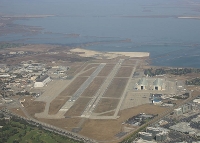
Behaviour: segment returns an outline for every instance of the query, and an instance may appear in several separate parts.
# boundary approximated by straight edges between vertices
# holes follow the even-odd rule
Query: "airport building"
[[[165,90],[165,85],[166,87],[165,80],[161,78],[142,78],[140,79],[139,79],[134,88],[136,88],[138,90],[156,90],[160,91]]]
[[[35,84],[34,82],[34,87],[44,87],[47,83],[51,81],[50,77],[47,75],[40,75],[36,80]]]
[[[146,78],[143,78],[139,80],[137,84],[137,89],[139,90],[143,90],[147,89],[148,82],[147,82]]]
[[[163,79],[157,78],[153,83],[153,88],[154,86],[153,90],[165,90],[165,85],[163,81]]]

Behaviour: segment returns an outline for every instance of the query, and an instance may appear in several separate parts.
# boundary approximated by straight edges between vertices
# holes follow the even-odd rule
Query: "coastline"
[[[149,57],[150,55],[150,53],[146,52],[102,52],[90,50],[79,48],[74,48],[76,49],[71,49],[70,52],[75,53],[82,57],[92,57],[98,59],[106,58],[107,59],[112,59],[120,56],[124,56],[132,58],[138,58]]]

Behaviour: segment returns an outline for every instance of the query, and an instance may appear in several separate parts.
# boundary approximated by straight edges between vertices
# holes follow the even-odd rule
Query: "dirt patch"
[[[106,92],[104,96],[107,97],[111,97],[120,98],[126,86],[128,79],[126,78],[114,78],[111,84]]]
[[[91,99],[89,98],[84,98],[80,97],[74,104],[66,113],[65,116],[69,117],[72,116],[81,116],[82,113],[86,107],[88,103]]]
[[[92,82],[86,89],[81,96],[88,97],[93,97],[99,88],[102,84],[104,82],[105,78],[100,77],[96,77]]]
[[[71,129],[77,127],[77,124],[80,122],[81,118],[71,118],[57,119],[43,119],[42,118],[38,119],[39,121],[47,123],[61,128],[66,129],[66,130],[71,131]]]
[[[23,117],[27,117],[24,113],[20,108],[13,108],[8,110],[12,111],[11,112]]]
[[[87,71],[86,71],[82,74],[79,76],[90,76],[96,69],[96,67],[94,67],[92,68]]]
[[[130,77],[133,69],[133,67],[121,67],[116,75],[116,77]]]
[[[47,113],[51,114],[49,115],[56,114],[66,102],[70,97],[62,98],[61,96],[59,99],[59,97],[55,99],[50,103],[49,112]]]
[[[30,102],[27,106],[26,104],[25,108],[30,116],[34,117],[35,113],[40,113],[44,111],[45,107],[45,103],[40,101],[34,101]]]
[[[136,64],[136,59],[127,59],[121,64],[124,65],[132,65]]]
[[[112,110],[116,108],[119,102],[119,99],[112,99],[102,98],[97,106],[94,111],[96,113],[100,113]]]
[[[136,107],[132,108],[121,111],[120,112],[120,118],[115,120],[87,120],[83,126],[81,127],[83,128],[80,133],[81,134],[90,138],[91,138],[95,139],[99,141],[116,142],[116,143],[120,141],[116,139],[115,135],[120,132],[123,126],[122,123],[129,118],[138,114],[142,112],[142,113],[151,114],[160,114],[167,110],[167,108],[157,106],[149,104],[145,104],[147,105],[143,105]]]
[[[113,65],[111,64],[107,64],[109,65],[104,65],[106,66],[102,69],[98,75],[99,76],[108,76],[108,75],[112,70],[114,66],[114,63]]]

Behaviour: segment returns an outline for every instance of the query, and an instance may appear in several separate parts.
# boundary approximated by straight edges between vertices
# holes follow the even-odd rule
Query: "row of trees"
[[[196,79],[186,80],[186,85],[200,85],[200,78],[194,78]]]
[[[200,69],[188,68],[180,68],[168,69],[158,68],[160,69],[156,69],[150,68],[152,69],[145,69],[144,72],[145,75],[152,76],[167,74],[180,75],[184,75],[190,73],[200,73]]]

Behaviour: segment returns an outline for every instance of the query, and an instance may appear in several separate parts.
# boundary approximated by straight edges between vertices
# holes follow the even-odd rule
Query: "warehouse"
[[[34,83],[34,87],[44,87],[47,83],[51,81],[50,77],[47,75],[40,75],[36,80],[35,85]]]
[[[139,80],[137,84],[137,89],[140,90],[145,90],[147,87],[148,83],[146,79],[144,78],[143,78]]]

